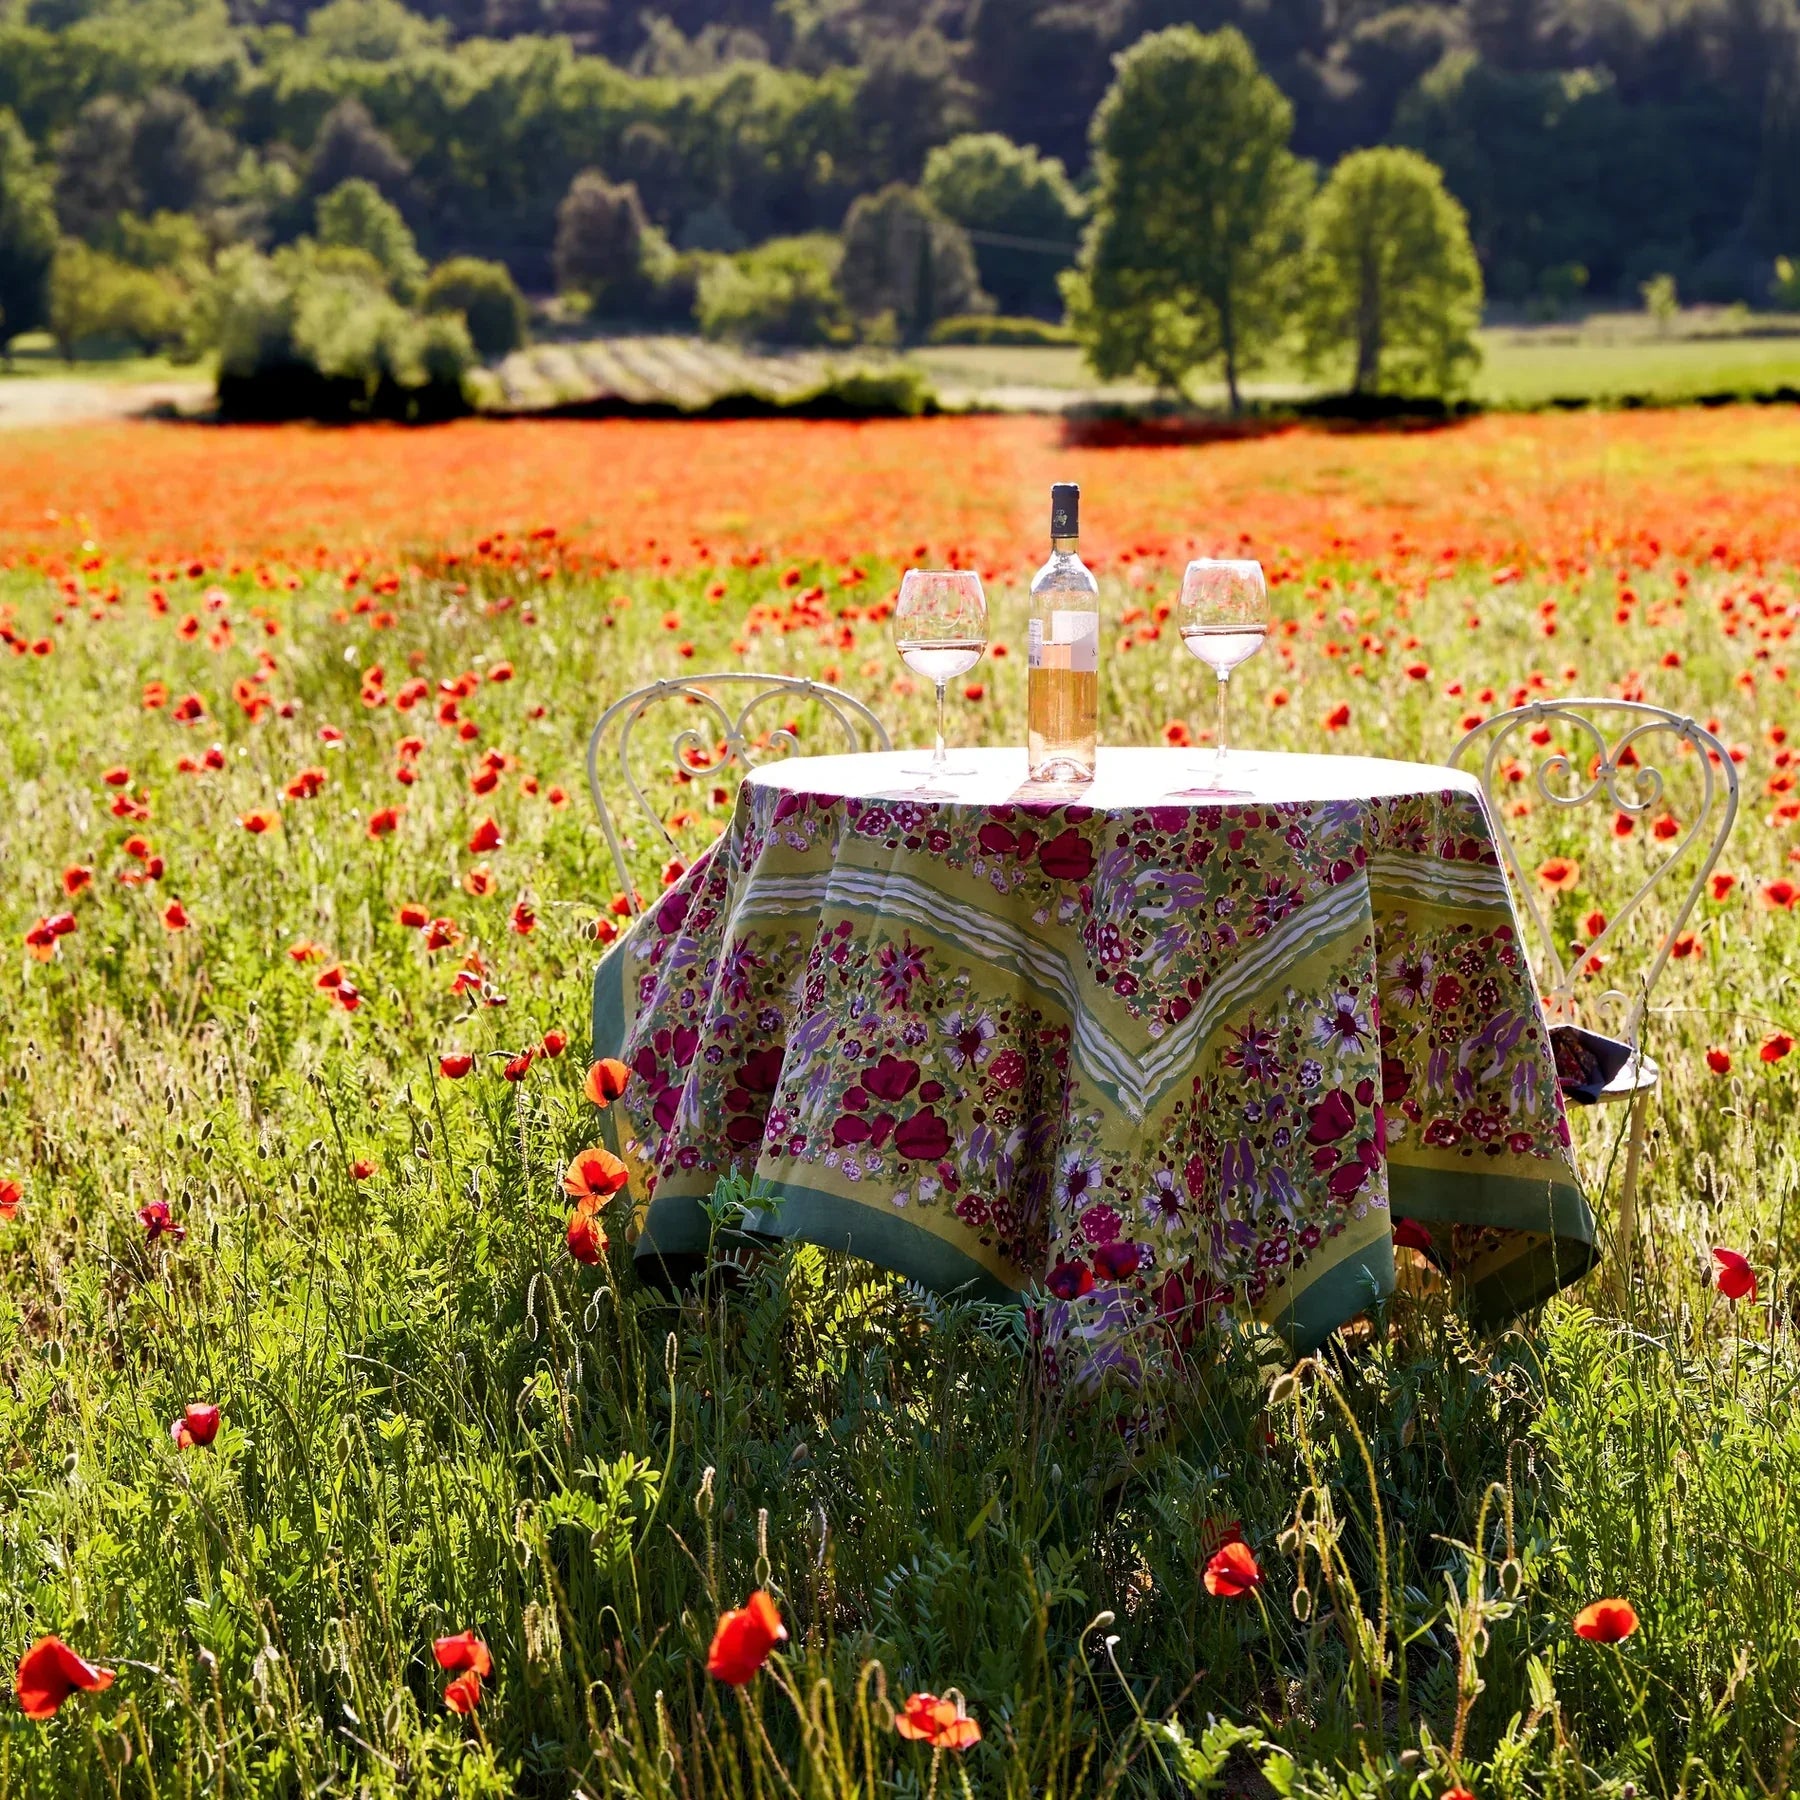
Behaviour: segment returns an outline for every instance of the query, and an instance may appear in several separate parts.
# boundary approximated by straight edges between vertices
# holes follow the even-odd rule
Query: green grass
[[[275,599],[245,576],[227,584],[240,647],[218,654],[172,633],[205,584],[175,583],[164,619],[125,572],[123,603],[55,624],[42,577],[0,576],[20,631],[56,630],[55,655],[0,662],[0,866],[0,1172],[25,1179],[25,1204],[0,1231],[0,1656],[52,1629],[120,1674],[47,1725],[0,1714],[0,1796],[979,1795],[1246,1793],[1436,1797],[1458,1780],[1486,1799],[1788,1792],[1800,1680],[1800,1361],[1794,1343],[1794,1066],[1755,1061],[1768,1021],[1792,1020],[1799,938],[1792,915],[1753,904],[1751,872],[1781,869],[1781,842],[1750,806],[1728,862],[1747,879],[1701,918],[1705,959],[1671,967],[1650,1039],[1669,1076],[1652,1111],[1643,1250],[1623,1299],[1599,1278],[1492,1340],[1473,1338],[1441,1296],[1404,1297],[1272,1403],[1278,1346],[1246,1337],[1175,1408],[1169,1440],[1121,1484],[1110,1401],[1070,1414],[1031,1384],[1020,1310],[946,1303],[807,1248],[676,1304],[638,1285],[614,1215],[609,1263],[586,1270],[564,1253],[560,1169],[596,1132],[580,1091],[593,922],[617,886],[585,809],[521,792],[523,774],[579,792],[578,744],[604,698],[669,667],[664,608],[679,610],[708,667],[754,600],[780,602],[769,572],[735,573],[716,608],[701,575],[525,585],[537,622],[481,604],[520,575],[424,567],[403,583],[391,631],[347,612],[335,577]],[[1710,602],[1731,578],[1700,572],[1681,610],[1667,567],[1638,573],[1646,621],[1615,630],[1609,573],[1564,585],[1557,654],[1579,657],[1595,687],[1681,648],[1659,697],[1723,717],[1766,773],[1757,703],[1732,684],[1749,646],[1718,636]],[[1322,605],[1296,641],[1297,669],[1244,671],[1244,736],[1312,749],[1314,708],[1354,690],[1359,750],[1441,755],[1460,709],[1386,662],[1353,683]],[[1534,579],[1500,591],[1475,569],[1432,582],[1406,627],[1507,679],[1541,658]],[[792,1641],[741,1697],[707,1681],[702,1663],[718,1611],[764,1581],[778,1594]],[[446,678],[509,661],[517,675],[463,701],[481,739],[358,704],[360,669]],[[963,1691],[986,1739],[956,1766],[894,1737],[888,1703],[913,1687]],[[1106,736],[1151,739],[1169,708],[1167,663],[1143,653],[1112,662]],[[444,1710],[429,1641],[469,1626],[491,1643],[497,1667],[474,1723]],[[1269,1576],[1260,1602],[1213,1600],[1198,1579],[1220,1519],[1240,1519]],[[1561,926],[1642,870],[1599,820],[1556,828],[1589,871]],[[442,1050],[515,1051],[556,1027],[574,1041],[518,1084],[437,1074]],[[97,872],[54,962],[18,948],[75,861]],[[474,899],[459,884],[470,821],[491,808],[506,830],[495,893]],[[1762,1303],[1732,1308],[1706,1282],[1709,1244],[1740,1246],[1763,1275]],[[1615,1593],[1635,1602],[1643,1629],[1617,1649],[1573,1637],[1576,1608]],[[242,717],[228,690],[265,643],[294,716]],[[350,1015],[286,954],[299,938],[321,942],[365,996]],[[310,763],[329,781],[261,838],[236,823]],[[1604,1218],[1619,1115],[1578,1119],[1581,1158]],[[175,1449],[167,1425],[188,1400],[219,1402],[226,1422],[211,1451]],[[1018,736],[1023,698],[996,668],[990,712],[958,718],[966,735]],[[394,916],[404,899],[456,918],[465,941],[434,956]],[[208,701],[192,730],[139,703],[151,677]],[[1330,569],[1356,607],[1406,609],[1368,570]],[[122,887],[134,831],[168,859],[160,885]],[[504,1006],[452,994],[450,973],[477,951]],[[127,766],[151,817],[115,819],[103,769]],[[491,800],[466,790],[477,749],[517,758]],[[136,1209],[161,1198],[188,1235],[149,1244]],[[415,786],[392,782],[395,739],[423,736]],[[1306,707],[1262,710],[1275,678],[1305,681]],[[870,690],[907,737],[925,702]],[[804,670],[844,652],[795,635],[787,653]],[[224,768],[186,776],[176,762],[218,740]],[[400,830],[371,840],[369,813],[404,800]],[[1701,1050],[1731,1044],[1740,1073],[1708,1075]],[[195,924],[172,934],[158,916],[178,893]],[[521,895],[542,921],[528,937],[506,928]],[[1462,626],[1473,593],[1490,621],[1475,645]]]
[[[8,361],[0,361],[0,380],[22,377],[43,377],[123,384],[210,379],[211,369],[204,363],[178,361],[167,356],[139,354],[122,346],[117,354],[83,356],[72,362],[65,361],[48,333],[26,333],[11,341]]]
[[[1629,399],[1649,404],[1677,404],[1720,394],[1760,395],[1800,387],[1800,321],[1783,314],[1740,319],[1733,314],[1686,313],[1664,333],[1644,315],[1596,315],[1580,322],[1489,327],[1480,333],[1483,362],[1470,396],[1483,406],[1530,409],[1556,403],[1610,404]],[[1154,396],[1144,383],[1100,383],[1073,347],[936,346],[909,352],[952,402],[989,394],[1015,404],[1058,405],[1077,399],[1143,403]],[[1328,385],[1309,381],[1288,357],[1245,383],[1249,398],[1280,404],[1330,391]],[[1201,405],[1223,405],[1223,384],[1199,380],[1191,392]]]

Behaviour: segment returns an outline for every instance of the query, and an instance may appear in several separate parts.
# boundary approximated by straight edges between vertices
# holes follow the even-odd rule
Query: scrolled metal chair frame
[[[624,843],[600,785],[600,751],[610,729],[618,727],[617,755],[622,780],[668,851],[674,852],[676,843],[640,779],[632,759],[632,736],[648,713],[665,702],[676,700],[696,704],[712,728],[703,734],[696,722],[685,723],[672,737],[668,754],[674,770],[697,780],[737,764],[747,771],[769,755],[778,758],[802,754],[798,738],[783,726],[761,734],[752,729],[758,711],[775,700],[818,702],[839,730],[850,752],[863,751],[866,741],[883,751],[893,748],[883,722],[864,702],[831,685],[804,678],[738,670],[660,680],[629,692],[604,710],[589,737],[586,759],[588,789],[634,919],[645,911],[632,882]],[[754,689],[740,704],[733,693],[728,700],[714,689]],[[688,751],[705,753],[708,763],[698,768],[686,759]],[[725,753],[715,761],[718,741],[724,741]]]
[[[1631,1117],[1618,1227],[1628,1257],[1636,1236],[1636,1195],[1645,1102],[1660,1080],[1656,1064],[1643,1053],[1641,1038],[1652,992],[1729,838],[1739,807],[1739,777],[1727,748],[1716,735],[1692,719],[1648,703],[1607,698],[1569,698],[1531,702],[1495,715],[1466,733],[1447,759],[1451,767],[1463,767],[1466,753],[1486,739],[1478,775],[1494,833],[1519,897],[1534,923],[1542,953],[1541,993],[1549,1017],[1572,1022],[1602,1006],[1623,1015],[1619,1035],[1633,1047],[1631,1061],[1601,1095],[1602,1100],[1631,1103]],[[1640,820],[1663,801],[1667,787],[1661,768],[1645,761],[1638,746],[1664,733],[1696,753],[1700,771],[1701,805],[1663,857],[1583,952],[1565,962],[1551,923],[1521,862],[1496,796],[1495,773],[1511,758],[1536,765],[1531,780],[1539,797],[1551,806],[1570,810],[1604,797],[1619,813]],[[1605,951],[1664,876],[1698,846],[1700,861],[1632,995],[1610,988],[1582,1006],[1574,989],[1586,958]],[[1526,733],[1543,724],[1564,724],[1592,749],[1592,774],[1581,774],[1567,749],[1530,745]],[[1624,716],[1609,733],[1594,716]]]

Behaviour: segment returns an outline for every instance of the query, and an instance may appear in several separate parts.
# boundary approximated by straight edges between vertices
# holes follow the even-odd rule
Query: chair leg
[[[1616,1284],[1621,1295],[1627,1290],[1638,1236],[1637,1193],[1642,1146],[1644,1112],[1648,1094],[1646,1090],[1635,1095],[1631,1103],[1628,1143],[1616,1232]]]

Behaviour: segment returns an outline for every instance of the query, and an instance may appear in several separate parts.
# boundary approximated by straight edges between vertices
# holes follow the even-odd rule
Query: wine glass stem
[[[935,748],[932,766],[935,772],[941,773],[945,770],[948,761],[945,742],[944,726],[946,682],[941,679],[936,682],[936,727]]]
[[[1229,672],[1219,672],[1217,685],[1218,705],[1217,733],[1216,738],[1218,762],[1223,765],[1227,748],[1227,705],[1229,681]]]

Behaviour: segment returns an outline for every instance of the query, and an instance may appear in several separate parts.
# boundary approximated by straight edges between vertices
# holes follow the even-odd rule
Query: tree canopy
[[[1164,389],[1179,391],[1194,370],[1219,365],[1234,412],[1241,406],[1241,377],[1258,366],[1285,329],[1284,300],[1295,278],[1310,184],[1308,169],[1291,151],[1292,107],[1259,66],[1247,39],[1233,28],[1209,35],[1177,25],[1146,37],[1118,60],[1116,77],[1094,118],[1093,143],[1098,185],[1080,267],[1066,282],[1072,320],[1098,373],[1113,377],[1147,371]]]
[[[15,336],[38,327],[46,320],[48,275],[58,241],[50,172],[40,167],[24,132],[12,112],[0,108],[0,350]]]
[[[922,190],[938,211],[970,233],[981,282],[1003,314],[1053,316],[1061,312],[1057,276],[1075,257],[1082,214],[1081,203],[1060,161],[992,132],[963,135],[933,149],[925,162]]]
[[[1440,171],[1418,152],[1386,146],[1354,152],[1338,163],[1310,211],[1302,322],[1306,352],[1313,366],[1348,359],[1352,391],[1359,395],[1395,392],[1446,394],[1461,389],[1478,362],[1474,332],[1480,321],[1484,287],[1463,210],[1445,189]]]

